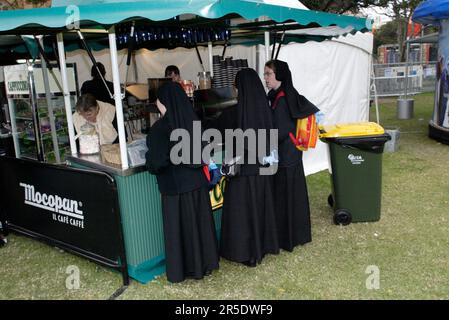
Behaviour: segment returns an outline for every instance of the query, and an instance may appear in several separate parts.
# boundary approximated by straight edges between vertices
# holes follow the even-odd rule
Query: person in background
[[[77,134],[94,129],[98,133],[100,145],[118,143],[118,134],[115,107],[112,105],[98,100],[91,94],[83,94],[78,100],[76,104],[76,111],[73,115],[73,121]]]
[[[311,226],[308,194],[302,159],[302,152],[297,149],[290,136],[295,134],[297,118],[302,119],[319,112],[318,108],[297,92],[293,85],[291,72],[287,63],[279,60],[267,61],[264,70],[264,79],[269,90],[268,97],[273,116],[274,126],[278,131],[279,161],[278,170],[274,177],[274,194],[278,233],[280,247],[285,250],[292,251],[296,245],[303,245],[311,241]]]
[[[89,93],[93,95],[97,100],[111,104],[115,106],[115,102],[109,93],[113,94],[114,92],[113,83],[105,80],[106,86],[99,74],[96,67],[92,65],[91,72],[92,80],[85,81],[81,88],[81,95]],[[105,68],[103,64],[97,61],[97,67],[104,79],[106,74]]]
[[[439,117],[439,125],[446,128],[449,128],[449,57],[443,65],[443,67],[441,77],[441,87],[442,93],[441,91],[442,101]]]
[[[166,78],[170,78],[175,82],[179,82],[181,81],[180,72],[178,67],[174,65],[170,65],[166,67],[165,72],[165,76]]]
[[[185,164],[174,165],[170,158],[170,151],[175,142],[170,141],[171,131],[178,129],[183,129],[189,131],[189,137],[193,139],[193,123],[198,119],[186,94],[178,84],[173,82],[167,82],[158,89],[156,104],[162,116],[150,129],[147,139],[148,151],[146,155],[146,165],[149,172],[156,175],[159,189],[161,194],[166,263],[166,273],[168,281],[176,283],[183,281],[187,278],[200,279],[219,267],[218,246],[208,187],[208,181],[203,170],[203,165]]]
[[[244,164],[241,165],[239,174],[227,180],[224,196],[220,249],[221,256],[229,260],[253,267],[260,263],[266,254],[278,254],[279,250],[273,194],[273,175],[260,175],[261,163],[257,162],[259,153],[255,146],[259,146],[259,140],[251,147],[246,140],[244,147]],[[258,138],[258,130],[266,130],[269,138],[269,130],[273,128],[272,119],[263,85],[257,73],[253,69],[247,68],[237,72],[235,83],[238,92],[237,105],[225,111],[219,119],[219,129],[229,129],[254,130]],[[249,164],[249,155],[256,159],[256,164]],[[269,154],[269,141],[267,137],[265,154]],[[225,149],[229,150],[231,146],[225,144]],[[240,156],[235,154],[231,157]]]

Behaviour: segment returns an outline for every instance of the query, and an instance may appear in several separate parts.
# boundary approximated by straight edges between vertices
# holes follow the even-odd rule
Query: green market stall
[[[121,0],[91,1],[83,0],[76,1],[54,0],[51,8],[32,9],[0,12],[0,53],[14,56],[27,55],[27,50],[21,35],[43,35],[43,52],[56,57],[60,68],[68,126],[71,155],[67,159],[67,165],[78,168],[86,168],[105,172],[113,177],[117,186],[126,257],[129,275],[144,284],[164,272],[164,246],[160,197],[155,178],[146,171],[144,166],[131,166],[128,161],[122,102],[123,96],[117,58],[117,50],[121,48],[135,49],[140,48],[176,47],[181,46],[191,48],[200,45],[210,48],[215,45],[246,44],[246,45],[265,44],[267,58],[269,54],[270,40],[281,44],[289,42],[321,41],[339,35],[371,30],[371,21],[360,18],[292,8],[279,5],[268,4],[263,0],[191,0],[125,1]],[[113,93],[119,130],[121,165],[105,164],[99,156],[83,156],[78,153],[72,119],[72,107],[68,91],[65,52],[79,47],[89,50],[97,50],[109,47],[114,87]],[[211,192],[214,204],[217,229],[220,224],[220,206],[222,195],[218,188]],[[135,30],[147,33],[155,28],[161,28],[164,39],[142,39]],[[190,29],[195,35],[185,40]],[[210,53],[209,68],[212,72],[212,57]],[[127,34],[134,41],[126,41]]]

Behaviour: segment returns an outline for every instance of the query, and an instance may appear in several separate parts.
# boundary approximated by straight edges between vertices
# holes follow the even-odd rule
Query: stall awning
[[[314,24],[320,26],[336,26],[342,28],[350,27],[356,31],[364,31],[371,30],[371,20],[350,16],[339,15],[321,12],[291,8],[269,4],[262,0],[166,0],[148,1],[138,0],[130,1],[106,0],[93,2],[93,1],[79,0],[81,1],[57,1],[52,8],[43,8],[7,11],[0,12],[0,32],[13,31],[20,33],[31,30],[43,32],[49,29],[64,29],[68,22],[79,21],[82,27],[97,25],[106,27],[117,23],[139,19],[147,19],[153,21],[161,21],[170,19],[183,14],[191,14],[210,19],[216,19],[235,14],[249,20],[255,19],[262,16],[267,16],[277,22],[294,21],[303,26]]]
[[[440,20],[449,19],[449,0],[428,0],[423,2],[416,8],[412,18],[413,21],[423,24],[429,24],[438,25]]]
[[[293,5],[293,1],[277,0],[155,0],[151,1],[135,0],[130,1],[122,0],[54,0],[51,8],[44,8],[8,11],[0,11],[0,54],[6,53],[8,57],[26,57],[29,50],[19,35],[44,35],[44,50],[48,53],[53,53],[54,33],[64,32],[65,51],[70,51],[82,48],[73,27],[82,29],[86,40],[91,50],[97,51],[108,47],[107,35],[104,31],[112,25],[116,26],[119,49],[127,47],[127,43],[120,40],[128,38],[131,22],[135,22],[137,30],[144,34],[158,35],[158,39],[139,39],[133,49],[145,48],[149,50],[161,48],[191,47],[207,45],[206,36],[202,41],[196,36],[207,30],[226,31],[233,36],[226,38],[229,45],[255,45],[264,43],[264,34],[267,30],[272,35],[286,31],[283,43],[295,42],[322,41],[337,36],[371,30],[371,20],[350,16],[337,15],[309,10],[301,5]],[[180,30],[191,31],[196,34],[188,41],[180,41],[182,36]],[[172,38],[167,37],[161,42],[161,36],[166,34],[172,31]],[[223,39],[212,41],[216,44],[224,44]],[[0,64],[11,63],[3,60]]]

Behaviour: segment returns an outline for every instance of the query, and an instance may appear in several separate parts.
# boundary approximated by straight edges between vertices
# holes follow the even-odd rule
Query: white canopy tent
[[[368,121],[369,117],[370,95],[370,81],[372,62],[373,40],[373,34],[357,32],[356,34],[336,37],[322,42],[309,41],[303,44],[291,43],[281,48],[278,59],[288,62],[293,75],[293,81],[295,88],[323,111],[325,115],[324,123],[329,124]],[[330,168],[328,149],[324,143],[319,141],[315,149],[305,152],[303,157],[305,174],[307,175]],[[341,33],[340,28],[332,26],[306,30],[307,34],[322,34],[335,35]],[[264,65],[267,59],[265,48],[258,48],[257,69],[261,75]],[[290,1],[268,0],[279,5],[294,7],[300,5],[304,9],[309,9],[298,1]],[[301,33],[300,30],[293,33]]]
[[[367,121],[369,113],[371,57],[373,46],[373,34],[359,32],[354,35],[350,34],[321,42],[309,41],[303,44],[293,43],[282,46],[278,58],[288,62],[292,71],[294,84],[298,91],[319,107],[325,114],[325,124]],[[198,72],[203,70],[194,49],[177,48],[177,49],[161,49],[153,51],[142,49],[135,53],[134,65],[129,69],[128,82],[147,83],[147,78],[162,77],[166,66],[173,64],[180,68],[182,78],[196,81]],[[226,51],[226,56],[242,59],[247,59],[249,66],[257,70],[262,78],[263,68],[266,59],[264,46],[229,46]],[[319,141],[316,149],[312,149],[304,153],[304,166],[306,174],[311,174],[329,168],[329,164],[326,145]],[[91,63],[87,54],[82,50],[67,53],[67,62],[77,62],[79,84],[90,78]],[[106,66],[106,70],[110,70],[110,58],[109,49],[94,52],[95,58]],[[124,81],[126,75],[126,50],[121,50],[118,57],[120,78]],[[198,47],[204,63],[205,68],[208,69],[208,49],[204,47]],[[213,47],[213,54],[222,54],[223,46]],[[288,5],[289,3],[273,0],[265,0],[280,5]],[[292,5],[304,7],[299,1],[290,1]],[[107,74],[106,78],[112,81],[112,74]],[[332,33],[332,26],[327,30]]]
[[[371,54],[373,47],[373,35],[369,33],[358,33],[322,42],[316,42],[310,41],[304,44],[289,44],[280,50],[279,59],[288,62],[293,75],[293,82],[298,91],[321,109],[325,115],[324,123],[329,124],[369,121],[370,89]],[[304,153],[304,167],[306,175],[311,174],[329,168],[329,160],[327,146],[319,140],[316,148]],[[265,63],[261,56],[260,63]]]

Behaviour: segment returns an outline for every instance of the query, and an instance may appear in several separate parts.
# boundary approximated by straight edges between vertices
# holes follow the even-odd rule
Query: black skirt
[[[302,161],[300,163],[291,167],[286,167],[278,168],[278,172],[274,175],[274,188],[276,215],[276,222],[278,230],[280,248],[291,252],[295,246],[311,242],[311,228],[309,202],[306,181]]]
[[[180,282],[188,278],[201,279],[206,275],[210,274],[212,270],[218,269],[219,265],[218,245],[210,201],[209,193],[206,188],[201,188],[193,191],[177,195],[162,195],[162,204],[166,262],[166,273],[168,281],[173,282]]]
[[[273,176],[239,176],[230,179],[226,185],[224,197],[220,245],[220,253],[222,257],[235,262],[243,263],[250,266],[254,266],[261,261],[265,254],[269,253],[274,254],[279,253],[279,248],[277,236],[272,186]]]

